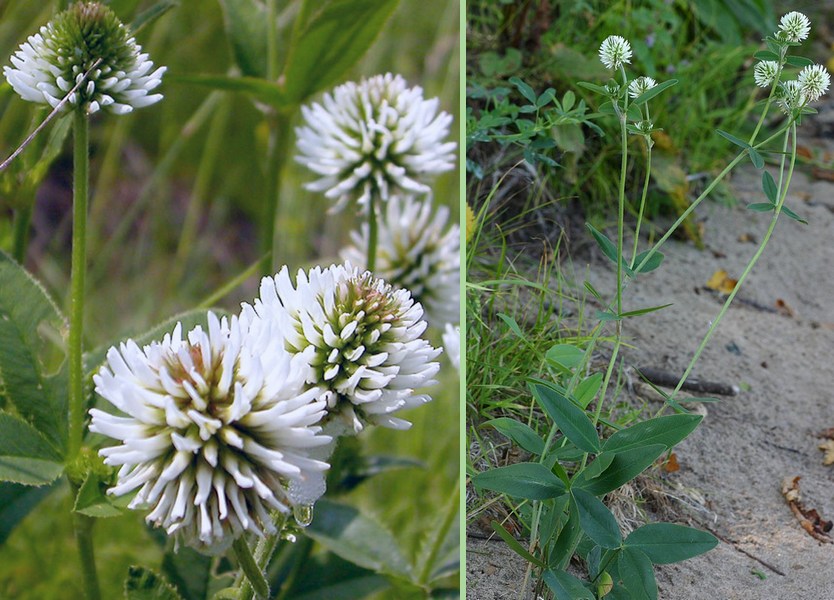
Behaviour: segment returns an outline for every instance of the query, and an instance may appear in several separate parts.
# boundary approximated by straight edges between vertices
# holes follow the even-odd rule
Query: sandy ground
[[[834,600],[834,544],[822,544],[803,531],[780,493],[782,478],[799,475],[804,504],[828,519],[834,518],[834,466],[823,467],[816,434],[834,423],[834,184],[795,173],[787,205],[810,221],[808,226],[781,217],[771,241],[738,297],[751,302],[735,304],[726,315],[692,376],[740,385],[742,393],[707,406],[708,414],[700,427],[676,449],[681,470],[669,476],[669,482],[702,494],[699,511],[678,507],[681,518],[707,526],[726,540],[710,553],[683,563],[657,568],[660,597],[666,600]],[[718,268],[737,278],[757,247],[745,239],[762,240],[770,216],[743,209],[747,202],[762,202],[761,173],[748,166],[737,171],[732,182],[741,203],[733,209],[708,202],[698,209],[707,249],[700,252],[690,244],[671,241],[664,249],[667,261],[659,271],[641,278],[627,290],[626,310],[674,302],[674,307],[629,322],[626,334],[637,349],[625,352],[625,364],[658,367],[680,375],[720,307],[722,299],[702,288]],[[525,564],[499,541],[470,539],[467,544],[467,598],[474,600],[521,598]],[[591,279],[597,288],[609,292],[613,278],[610,263],[603,259],[590,261]],[[779,299],[789,308],[780,313],[761,309],[775,306]],[[807,140],[807,144],[822,148],[824,139]],[[820,124],[809,132],[826,133]]]

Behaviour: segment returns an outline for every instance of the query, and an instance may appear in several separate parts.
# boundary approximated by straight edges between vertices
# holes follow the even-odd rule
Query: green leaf
[[[137,566],[130,566],[128,573],[128,577],[125,582],[124,589],[126,600],[183,600],[173,587],[161,576],[149,569]]]
[[[564,372],[570,372],[581,364],[584,358],[584,351],[571,344],[557,344],[548,349],[545,355],[545,359],[560,370]]]
[[[586,223],[586,226],[600,247],[604,255],[609,258],[612,262],[617,263],[617,247],[610,239],[601,232],[594,228],[590,223]]]
[[[582,581],[565,571],[550,570],[545,571],[543,579],[547,586],[553,593],[556,600],[595,600],[595,595],[585,587]]]
[[[373,572],[355,565],[331,553],[327,552],[314,555],[304,560],[292,586],[286,597],[295,600],[328,600],[340,598],[363,598],[390,588],[391,584],[386,578]],[[274,589],[278,589],[282,582],[275,582]],[[237,600],[238,594],[232,597]]]
[[[169,549],[164,555],[162,563],[162,573],[176,588],[184,600],[203,600],[207,597],[211,576],[212,557],[201,554],[188,546],[180,546],[178,550]]]
[[[787,56],[786,59],[786,63],[794,67],[802,68],[808,66],[813,65],[815,62],[808,58],[800,56]]]
[[[497,313],[498,317],[507,324],[507,325],[516,336],[523,340],[526,339],[518,324],[513,318],[503,313]]]
[[[59,458],[63,455],[66,445],[68,426],[65,370],[50,377],[44,364],[51,358],[63,358],[63,349],[56,347],[67,324],[59,311],[40,284],[9,256],[0,250],[0,388],[22,418],[40,432]]]
[[[63,472],[62,458],[40,433],[33,427],[21,419],[8,413],[0,412],[0,481],[8,481],[28,485],[43,485],[53,481]]]
[[[595,496],[581,489],[576,489],[571,491],[579,512],[580,525],[585,534],[594,542],[604,548],[614,548],[619,547],[622,541],[622,536],[616,519],[609,509]]]
[[[337,555],[361,567],[377,572],[394,575],[404,579],[411,579],[411,567],[403,555],[393,535],[378,522],[361,514],[356,508],[330,500],[321,499],[316,503],[314,517],[310,526],[305,529],[305,534]]]
[[[500,417],[486,422],[481,426],[491,426],[504,435],[512,440],[516,444],[525,450],[536,455],[541,455],[544,450],[544,440],[531,428],[525,424],[510,418],[504,417]]]
[[[224,14],[224,24],[227,36],[231,45],[234,58],[243,75],[262,79],[266,78],[268,16],[263,2],[256,0],[219,0]]]
[[[574,395],[579,406],[585,409],[596,396],[601,386],[603,379],[603,373],[596,373],[580,382],[575,388]]]
[[[162,0],[141,13],[131,22],[130,27],[131,33],[134,35],[172,9],[178,6],[177,0]]]
[[[783,205],[781,209],[781,212],[790,218],[803,224],[807,225],[808,221],[802,218],[793,211],[787,207]]]
[[[658,591],[652,563],[645,553],[634,547],[625,547],[621,552],[618,558],[619,574],[625,589],[630,595],[632,600],[658,600]]]
[[[617,321],[621,320],[621,317],[617,315],[610,311],[601,311],[597,310],[595,313],[595,317],[597,320],[606,322],[611,321]]]
[[[568,90],[564,95],[562,101],[562,107],[563,111],[567,112],[571,110],[574,105],[575,101],[575,96],[572,91]]]
[[[578,86],[586,89],[600,95],[608,96],[608,92],[605,87],[594,84],[587,82],[581,81],[583,82],[577,82]]]
[[[638,105],[644,104],[644,103],[658,95],[667,89],[677,84],[679,80],[671,79],[660,83],[653,87],[634,99],[633,104]]]
[[[544,568],[547,565],[531,554],[497,521],[494,520],[490,522],[493,529],[505,542],[514,552],[527,561],[538,567]]]
[[[92,471],[86,477],[76,497],[73,511],[92,517],[99,518],[115,517],[122,516],[124,513],[121,509],[114,505],[110,498],[106,494],[107,485]]]
[[[751,148],[749,144],[738,138],[729,133],[719,129],[715,129],[717,133],[732,143],[746,150],[746,149]]]
[[[634,310],[625,312],[618,316],[620,319],[638,316],[661,310],[670,306],[672,306],[672,303],[668,303],[663,305]]]
[[[661,444],[670,449],[688,436],[696,428],[703,418],[701,415],[689,414],[674,414],[655,418],[640,422],[627,428],[619,430],[606,440],[602,448],[603,452],[620,452],[644,446]]]
[[[595,453],[599,451],[600,443],[595,427],[583,410],[566,398],[549,387],[538,384],[533,384],[532,389],[534,396],[540,405],[560,429],[565,436],[579,448],[587,452]]]
[[[608,452],[602,452],[589,464],[583,472],[584,477],[588,480],[594,479],[603,473],[612,463],[616,454]]]
[[[643,117],[642,113],[638,104],[633,103],[628,106],[627,112],[627,119],[630,121],[635,122],[642,121]]]
[[[746,208],[753,211],[758,212],[769,212],[775,210],[776,206],[770,203],[749,203]]]
[[[685,526],[669,523],[650,523],[633,531],[625,540],[625,546],[637,549],[645,553],[653,564],[668,564],[685,560],[702,554],[716,547],[718,543],[718,539],[710,533]]]
[[[771,204],[776,204],[778,200],[778,189],[772,175],[768,172],[764,170],[762,177],[762,184],[763,190],[767,198],[770,200]]]
[[[635,273],[647,273],[657,269],[662,263],[664,259],[664,255],[658,251],[647,250],[641,253],[636,256],[633,265]],[[647,257],[649,259],[641,266],[640,266]]]
[[[574,480],[574,487],[579,487],[597,496],[601,496],[618,488],[638,475],[649,466],[666,450],[666,446],[658,444],[635,448],[616,453],[610,465],[598,476],[592,479],[588,479],[584,472]]]
[[[39,487],[34,487],[8,482],[0,482],[0,546],[4,543],[17,525],[51,492],[55,489],[55,485],[46,485]]]
[[[285,73],[287,97],[291,103],[300,103],[313,94],[336,83],[341,76],[362,57],[373,42],[398,3],[398,0],[305,0],[291,43]]]
[[[511,77],[508,81],[516,87],[520,94],[532,104],[537,104],[537,95],[531,86],[517,77]]]
[[[779,55],[778,55],[773,52],[765,50],[763,50],[755,53],[753,57],[755,59],[763,61],[779,61],[780,59]]]
[[[550,548],[549,557],[549,565],[552,569],[561,570],[566,569],[576,549],[577,544],[582,536],[582,530],[580,525],[578,508],[572,496],[565,494],[568,499],[566,516],[561,516],[563,503],[558,499],[554,500],[554,510],[560,511],[558,515],[559,521],[564,520],[558,535]]]
[[[764,160],[760,153],[753,147],[749,147],[748,151],[751,161],[755,168],[761,170],[764,166]]]
[[[169,83],[181,83],[198,85],[218,90],[244,93],[259,101],[279,109],[286,108],[289,104],[286,95],[278,85],[265,80],[252,77],[238,77],[219,75],[172,75],[165,77]]]
[[[566,492],[566,485],[545,466],[539,463],[522,462],[485,471],[474,476],[471,483],[480,489],[486,489],[506,494],[512,497],[534,500],[544,500],[560,496]]]

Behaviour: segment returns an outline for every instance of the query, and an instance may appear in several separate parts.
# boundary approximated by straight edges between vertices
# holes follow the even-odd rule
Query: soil
[[[803,503],[827,519],[834,519],[834,466],[823,466],[819,432],[834,426],[834,243],[834,182],[813,178],[810,167],[795,172],[786,205],[809,221],[807,226],[781,216],[771,241],[705,350],[692,376],[739,386],[742,392],[705,405],[707,415],[699,428],[675,449],[681,470],[664,477],[668,488],[681,490],[663,518],[708,528],[723,540],[715,550],[689,561],[655,568],[662,600],[834,600],[834,544],[821,543],[804,531],[780,492],[783,478],[799,476]],[[664,246],[665,262],[657,272],[639,278],[627,291],[625,311],[674,302],[670,308],[628,321],[624,332],[633,348],[624,352],[624,366],[650,366],[681,375],[724,299],[704,286],[718,268],[737,279],[766,231],[770,216],[745,209],[747,203],[764,201],[760,173],[749,165],[736,170],[732,182],[739,204],[731,208],[707,201],[696,212],[704,227],[704,251],[689,243],[671,241]],[[521,589],[527,565],[499,540],[470,537],[467,542],[467,599],[478,600],[533,597]],[[586,261],[573,258],[580,290],[587,262],[590,281],[607,296],[615,277],[610,261],[595,255]],[[830,133],[825,117],[833,112],[830,106],[804,131],[805,136]],[[804,143],[820,152],[833,149],[823,137],[805,138]],[[640,386],[633,387],[632,398],[642,394]]]

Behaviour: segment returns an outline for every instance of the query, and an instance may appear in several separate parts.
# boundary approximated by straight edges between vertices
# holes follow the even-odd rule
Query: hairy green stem
[[[242,572],[245,576],[239,595],[240,600],[251,600],[253,593],[257,596],[259,600],[267,600],[270,596],[269,586],[264,576],[263,569],[256,561],[244,536],[240,536],[233,542],[233,550]]]
[[[85,593],[87,600],[101,600],[101,594],[95,564],[94,550],[92,530],[96,519],[78,513],[72,513],[76,542],[78,547],[81,564],[81,570],[85,585]],[[78,488],[71,483],[72,497],[77,496]]]
[[[744,282],[763,252],[773,232],[787,194],[794,169],[796,156],[796,126],[794,121],[791,126],[790,132],[786,132],[783,147],[783,152],[779,171],[784,171],[785,157],[789,136],[793,137],[793,146],[790,165],[784,187],[781,192],[767,231],[755,253],[740,276],[736,284],[724,303],[719,313],[712,323],[675,388],[666,401],[672,401],[680,390],[694,367],[710,339]]]
[[[89,124],[87,115],[80,109],[74,112],[73,134],[74,138],[74,160],[73,215],[71,265],[70,314],[69,347],[68,351],[69,369],[69,429],[68,462],[73,461],[79,453],[83,435],[84,404],[82,351],[86,258],[86,227],[89,177]]]

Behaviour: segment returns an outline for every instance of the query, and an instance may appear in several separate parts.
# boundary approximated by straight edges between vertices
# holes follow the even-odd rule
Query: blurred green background
[[[85,346],[89,349],[144,330],[173,315],[193,307],[240,275],[258,259],[258,226],[265,187],[264,158],[268,132],[258,108],[244,95],[224,92],[213,95],[207,88],[174,82],[176,75],[232,74],[233,65],[219,1],[181,0],[177,6],[137,34],[137,40],[156,64],[169,66],[161,88],[164,101],[126,116],[96,115],[91,124],[91,204]],[[363,434],[365,452],[419,459],[425,465],[386,472],[360,485],[346,499],[390,527],[409,557],[415,557],[428,532],[456,492],[458,473],[458,374],[445,365],[431,404],[405,415],[415,425],[408,433],[376,429]],[[342,81],[388,72],[401,73],[411,85],[422,85],[426,97],[440,96],[442,109],[456,116],[450,138],[458,141],[459,71],[459,4],[457,0],[433,2],[430,10],[418,0],[403,0],[370,50]],[[69,520],[70,499],[64,481],[0,546],[0,599],[81,598],[77,557]],[[290,159],[283,181],[278,239],[279,260],[293,268],[334,263],[354,224],[350,211],[328,216],[329,201],[300,187],[313,176]],[[63,150],[38,187],[25,266],[42,282],[59,305],[66,308],[69,278],[71,217],[71,146],[67,139]],[[95,540],[104,598],[119,598],[128,565],[139,564],[158,569],[164,548],[152,539],[139,512],[97,522]],[[55,13],[58,2],[0,0],[0,56],[7,57]],[[4,81],[0,89],[0,155],[7,156],[46,114],[34,105],[21,100]],[[0,191],[0,248],[11,252],[14,205],[21,200],[18,186],[7,181]],[[456,222],[459,211],[458,169],[435,180],[434,202],[449,206]],[[213,304],[234,312],[257,294],[258,277],[254,274]],[[125,23],[156,3],[151,1],[115,0],[108,3]],[[183,226],[191,218],[195,238],[181,242]],[[429,333],[436,346],[440,344],[439,331]],[[408,597],[388,591],[383,597]]]

